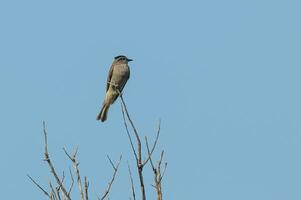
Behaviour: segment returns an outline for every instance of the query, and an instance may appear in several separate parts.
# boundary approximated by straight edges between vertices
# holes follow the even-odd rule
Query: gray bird
[[[121,93],[126,83],[130,76],[130,69],[128,65],[128,62],[132,61],[132,59],[130,59],[123,55],[120,55],[115,57],[110,69],[109,72],[107,80],[106,89],[106,93],[102,108],[98,116],[97,115],[97,120],[101,120],[103,122],[107,119],[107,115],[110,105],[113,104],[118,97],[120,91]]]

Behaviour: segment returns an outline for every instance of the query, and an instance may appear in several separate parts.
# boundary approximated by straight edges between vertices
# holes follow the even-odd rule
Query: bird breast
[[[113,74],[111,78],[111,82],[116,85],[120,87],[121,86],[125,84],[129,76],[130,70],[129,72],[129,68],[127,64],[117,64],[119,65],[115,65],[113,70]]]

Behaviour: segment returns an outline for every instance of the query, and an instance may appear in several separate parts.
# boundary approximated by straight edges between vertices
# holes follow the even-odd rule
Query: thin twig
[[[158,163],[158,167],[160,170],[161,166],[161,163],[163,159],[164,151],[163,149],[161,152],[160,158]]]
[[[163,197],[162,196],[161,179],[162,181],[161,168],[161,164],[163,159],[164,151],[165,150],[162,150],[159,161],[158,160],[157,171],[157,176],[155,177],[157,189],[157,198],[158,200],[162,200]],[[166,165],[165,166],[166,168]]]
[[[51,190],[51,193],[53,197],[53,199],[57,200],[58,199],[56,195],[56,191],[53,187],[50,180],[49,181],[49,186]]]
[[[62,179],[62,185],[64,183],[65,175],[64,171],[63,170]],[[60,190],[61,186],[59,185],[57,189]]]
[[[162,200],[162,193],[161,182],[165,172],[167,165],[167,163],[165,163],[165,167],[163,173],[163,175],[161,175],[161,164],[163,159],[164,153],[164,151],[162,151],[157,165],[155,168],[153,161],[152,162],[152,157],[150,155],[151,153],[148,142],[147,137],[146,138],[146,145],[150,160],[151,165],[154,175],[154,179],[155,185],[151,185],[156,189],[157,193],[157,200]]]
[[[56,189],[56,193],[58,200],[61,200],[60,192],[61,188],[61,186],[57,186]],[[64,170],[63,172],[62,179],[62,183],[64,183],[65,175]]]
[[[57,195],[58,199],[59,200],[61,200],[60,191],[60,187],[57,187],[56,190]]]
[[[69,171],[71,179],[71,185],[68,192],[68,195],[70,195],[72,189],[74,184],[74,180],[71,169],[69,167]]]
[[[53,165],[50,159],[48,151],[47,134],[45,122],[43,122],[43,128],[45,143],[45,151],[44,156],[45,156],[44,160],[48,163],[50,169],[57,183],[61,188],[63,193],[64,193],[68,200],[72,200],[71,199],[66,190],[61,180],[57,174]]]
[[[113,163],[110,157],[107,155],[107,157],[111,165],[114,170],[115,172],[116,170],[116,168]]]
[[[141,141],[139,135],[129,114],[124,100],[122,95],[123,94],[118,91],[122,102],[123,107],[125,111],[127,118],[130,123],[136,138],[137,146],[137,151],[139,152],[134,151],[135,159],[136,157],[136,162],[138,173],[139,178],[140,182],[140,187],[142,196],[142,200],[146,200],[145,188],[144,183],[143,173],[142,173],[144,165],[142,163],[142,158]],[[124,123],[127,129],[126,121],[124,117]],[[133,144],[131,143],[133,150]],[[123,109],[122,110],[123,112]],[[129,136],[129,133],[128,134]]]
[[[120,96],[125,112],[130,123],[135,134],[138,146],[138,161],[139,159],[141,163],[141,141],[138,133],[136,128],[135,128],[134,124],[129,115],[126,104],[125,103],[122,95],[119,91]]]
[[[163,172],[161,176],[160,181],[161,182],[165,174],[167,166],[167,162],[165,162]]]
[[[82,200],[85,200],[82,184],[81,179],[79,167],[79,163],[77,162],[76,157],[78,151],[78,147],[75,152],[71,157],[68,153],[64,147],[63,149],[65,153],[69,158],[71,160],[73,164],[74,170],[76,173],[77,177],[78,189]]]
[[[54,194],[53,193],[51,189],[50,196],[50,200],[55,200]]]
[[[136,200],[135,190],[133,180],[131,171],[129,163],[128,164],[128,169],[130,177],[131,184],[131,188],[132,192],[133,200]]]
[[[135,149],[133,143],[132,139],[130,135],[126,121],[124,110],[124,108],[122,104],[121,103],[121,107],[123,119],[127,134],[128,137],[130,142],[133,153],[137,162],[138,162],[138,157]]]
[[[153,153],[159,138],[160,130],[161,120],[159,120],[157,133],[155,141],[151,150],[149,154],[148,153],[148,157],[143,163],[143,165],[147,164],[147,163],[152,155],[152,153]],[[147,141],[146,135],[145,138]]]
[[[155,168],[155,167],[153,163],[150,150],[147,137],[145,137],[145,140],[148,153],[151,166],[154,172]]]
[[[103,200],[107,197],[109,193],[113,183],[115,179],[115,177],[117,173],[120,163],[121,163],[122,156],[121,154],[118,162],[117,165],[114,165],[110,158],[109,159],[109,155],[108,158],[109,160],[111,165],[112,165],[113,170],[114,170],[111,181],[108,184],[108,186],[103,195],[101,198],[98,197],[99,200]]]
[[[41,190],[44,194],[50,198],[50,194],[49,196],[48,192],[46,192],[46,190],[41,187],[30,175],[27,175],[28,178]]]

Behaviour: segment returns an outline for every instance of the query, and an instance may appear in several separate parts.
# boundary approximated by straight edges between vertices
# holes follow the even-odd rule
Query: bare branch
[[[158,141],[160,132],[161,120],[159,120],[157,133],[155,141],[151,150],[149,154],[148,153],[148,157],[143,163],[143,165],[147,164],[147,163],[152,155],[153,152],[156,146],[157,142]],[[145,135],[145,140],[147,140],[147,139]]]
[[[78,150],[78,149],[77,147],[75,152],[71,157],[68,153],[64,147],[63,149],[65,153],[69,158],[72,162],[73,164],[74,170],[76,173],[77,177],[78,189],[82,200],[85,200],[82,184],[81,179],[79,167],[79,163],[77,162],[76,157]]]
[[[60,192],[61,188],[61,186],[57,186],[56,189],[56,195],[58,199],[59,200],[61,200]],[[62,181],[62,183],[64,183],[65,175],[63,170]]]
[[[134,186],[132,175],[129,163],[128,164],[128,169],[130,177],[131,184],[131,188],[132,192],[133,200],[136,200],[136,198]]]
[[[69,167],[69,171],[71,179],[71,184],[70,188],[68,192],[68,195],[70,195],[72,189],[74,184],[74,179],[70,168]]]
[[[107,157],[111,165],[114,170],[115,172],[116,170],[116,168],[113,163],[110,157],[107,155]]]
[[[65,175],[63,170],[62,179],[62,183],[64,183]],[[60,190],[61,186],[59,185],[57,188],[57,190]]]
[[[152,160],[151,153],[149,146],[148,140],[146,136],[145,139],[145,140],[148,153],[149,157],[148,155],[150,162],[151,166],[154,172],[155,168],[155,167]]]
[[[164,153],[164,151],[162,151],[157,165],[156,168],[153,163],[149,146],[147,138],[146,139],[146,145],[148,152],[152,169],[154,174],[154,179],[155,185],[151,185],[156,189],[157,193],[157,200],[162,200],[163,197],[162,196],[161,181],[165,172],[167,165],[167,163],[165,163],[165,167],[163,173],[163,175],[161,175],[161,164],[163,159]]]
[[[58,199],[59,200],[61,200],[60,191],[60,187],[58,187],[56,188],[56,192]]]
[[[164,151],[163,149],[161,152],[160,158],[158,164],[158,169],[162,168],[161,167],[161,163],[163,159]]]
[[[146,195],[143,172],[144,166],[149,162],[154,175],[154,183],[152,186],[156,189],[157,195],[157,200],[162,200],[161,182],[167,167],[167,163],[161,164],[163,163],[164,151],[162,151],[155,165],[152,158],[155,150],[156,150],[158,141],[160,136],[161,125],[161,121],[159,120],[155,138],[151,145],[149,145],[148,138],[145,136],[145,142],[147,150],[147,155],[142,154],[142,151],[145,151],[144,146],[142,150],[141,138],[129,113],[121,92],[117,88],[121,101],[121,107],[124,125],[136,163],[136,168],[138,173],[141,195],[141,200],[146,200]],[[74,173],[69,167],[70,176],[72,181],[68,192],[65,187],[66,181],[64,183],[65,176],[64,171],[62,177],[59,177],[50,158],[48,150],[48,140],[45,122],[43,122],[43,127],[45,147],[44,158],[48,165],[56,183],[53,185],[49,180],[49,193],[45,190],[35,181],[28,175],[29,179],[51,200],[61,200],[61,196],[65,200],[71,200],[71,193],[74,183],[73,173],[76,175],[79,193],[81,200],[89,200],[88,192],[89,184],[87,177],[85,175],[83,183],[80,174],[79,163],[76,157],[77,156],[78,148],[76,150],[73,154],[69,154],[65,147],[63,150],[72,163],[74,169]],[[108,155],[107,157],[113,169],[113,174],[101,198],[97,196],[98,200],[110,199],[109,196],[111,189],[119,168],[122,159],[122,155],[115,164]],[[132,173],[128,162],[128,168],[131,184],[131,191],[132,193],[130,199],[136,200],[136,191],[140,189],[135,188]]]
[[[44,194],[50,198],[50,194],[49,196],[48,192],[46,192],[46,190],[41,187],[30,175],[27,175],[28,178],[41,190]]]
[[[123,94],[118,91],[121,99],[124,110],[124,112],[122,108],[123,115],[125,110],[127,118],[130,123],[136,138],[137,146],[137,154],[134,150],[135,159],[136,157],[136,162],[140,184],[141,192],[142,196],[142,200],[146,200],[145,188],[144,183],[143,172],[142,174],[143,169],[142,158],[141,141],[138,133],[136,128],[135,127],[133,122],[131,119],[129,114],[124,100],[122,95]],[[124,118],[124,122],[128,133],[127,124],[126,126],[126,121]],[[132,149],[134,149],[133,146],[132,141],[131,143]],[[129,133],[128,134],[129,136]]]
[[[131,146],[133,153],[137,162],[138,162],[138,157],[132,141],[132,139],[129,132],[125,117],[124,108],[122,104],[121,103],[121,107],[123,118],[124,123],[126,130]]]
[[[109,159],[111,166],[112,164],[113,171],[114,169],[113,175],[111,180],[108,184],[108,188],[105,191],[102,197],[100,198],[98,197],[99,200],[104,200],[106,198],[110,191],[112,185],[115,179],[115,177],[117,173],[122,157],[122,156],[121,154],[118,162],[117,165],[114,165],[110,158],[109,157],[108,155],[108,159]]]
[[[88,200],[88,193],[89,181],[88,183],[87,178],[85,175],[84,180],[84,185],[85,195],[85,199]]]
[[[44,155],[45,157],[44,159],[48,164],[51,171],[51,172],[55,178],[55,179],[57,183],[61,188],[63,193],[64,193],[68,200],[72,200],[71,199],[66,190],[61,180],[57,174],[53,165],[50,159],[48,151],[47,134],[45,122],[43,122],[43,128],[45,143],[45,151]]]
[[[57,200],[58,199],[56,195],[57,194],[56,191],[53,187],[50,180],[49,181],[49,188],[50,186],[52,196],[54,200]]]
[[[167,161],[166,163],[165,161],[164,166],[163,172],[161,176],[160,181],[161,182],[165,174],[167,166]]]
[[[136,128],[135,127],[133,122],[130,117],[125,103],[123,97],[121,93],[119,91],[120,96],[123,106],[124,109],[128,119],[131,125],[136,137],[138,149],[138,161],[142,162],[141,161],[141,141],[138,133]]]

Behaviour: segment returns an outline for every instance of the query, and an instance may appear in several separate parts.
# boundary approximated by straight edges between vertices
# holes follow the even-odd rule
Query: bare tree
[[[158,200],[162,200],[163,199],[162,195],[161,182],[165,172],[167,165],[167,163],[165,163],[164,171],[162,175],[161,173],[161,165],[163,158],[163,152],[165,151],[162,151],[161,156],[158,162],[158,165],[155,167],[152,160],[152,155],[156,147],[159,138],[161,127],[161,123],[159,120],[156,137],[153,145],[151,149],[150,150],[149,145],[147,137],[145,135],[145,143],[148,151],[145,158],[143,160],[142,155],[142,147],[140,135],[137,130],[129,114],[127,107],[123,98],[122,94],[120,94],[120,96],[122,104],[122,112],[124,124],[130,143],[132,150],[134,156],[136,161],[136,166],[138,174],[140,186],[141,194],[141,198],[142,200],[146,200],[146,195],[144,182],[143,169],[148,162],[149,161],[150,161],[154,175],[155,185],[153,185],[155,188],[157,192],[157,198]],[[134,144],[128,127],[127,120],[128,120],[134,133],[134,136],[136,140],[136,147],[135,149]],[[134,190],[132,188],[133,200],[134,198],[135,200],[135,194]],[[132,187],[133,188],[132,177],[131,178]]]
[[[156,191],[157,200],[161,200],[163,199],[161,183],[167,166],[166,162],[164,166],[162,173],[161,171],[164,152],[163,149],[156,164],[154,162],[152,156],[158,142],[161,122],[159,121],[154,143],[150,149],[148,139],[145,135],[145,147],[148,151],[143,155],[140,135],[135,126],[130,116],[121,92],[120,94],[122,115],[123,117],[123,121],[132,151],[132,154],[135,159],[135,165],[137,170],[139,182],[139,186],[141,193],[141,200],[146,200],[147,198],[143,170],[146,165],[150,162],[150,168],[154,177],[154,182],[152,185]],[[71,193],[74,183],[75,183],[73,175],[75,174],[79,197],[82,200],[89,200],[89,183],[87,178],[85,175],[83,183],[82,180],[79,165],[77,158],[78,147],[72,155],[64,148],[62,149],[71,162],[73,167],[73,173],[70,168],[69,171],[71,182],[68,190],[65,182],[64,184],[65,174],[59,176],[49,155],[47,133],[45,122],[43,122],[43,128],[45,148],[44,153],[44,161],[46,161],[50,170],[51,174],[55,181],[55,185],[49,180],[48,189],[45,189],[32,178],[31,176],[27,175],[28,177],[39,190],[41,190],[46,197],[51,200],[72,200]],[[108,184],[108,185],[101,197],[96,196],[98,200],[104,200],[108,198],[110,192],[118,171],[123,156],[120,156],[118,161],[114,164],[110,157],[106,156],[113,169],[112,177]],[[136,188],[130,167],[130,163],[128,163],[128,170],[130,179],[132,199],[136,200]],[[129,129],[128,122],[129,122],[132,132]],[[133,142],[133,137],[135,138]]]
[[[58,174],[50,158],[48,151],[48,144],[46,126],[44,121],[43,124],[43,128],[45,144],[44,161],[47,162],[50,169],[52,175],[56,181],[57,186],[53,187],[53,184],[49,180],[49,193],[41,186],[29,175],[27,175],[32,182],[51,200],[60,200],[62,199],[71,200],[71,192],[73,188],[74,182],[73,174],[71,170],[69,170],[70,173],[71,183],[70,187],[67,191],[64,181],[65,175],[63,172],[62,179]],[[74,170],[75,175],[76,173],[76,179],[78,187],[79,195],[81,200],[89,200],[88,192],[89,184],[87,177],[84,177],[84,183],[82,183],[81,175],[79,166],[79,162],[77,161],[77,157],[78,147],[71,156],[64,147],[63,150],[72,163]],[[121,155],[117,163],[118,164],[114,164],[108,155],[108,159],[114,171],[111,180],[108,184],[108,186],[103,195],[99,199],[104,200],[108,195],[110,191],[112,185],[114,181],[121,162],[122,157]]]

